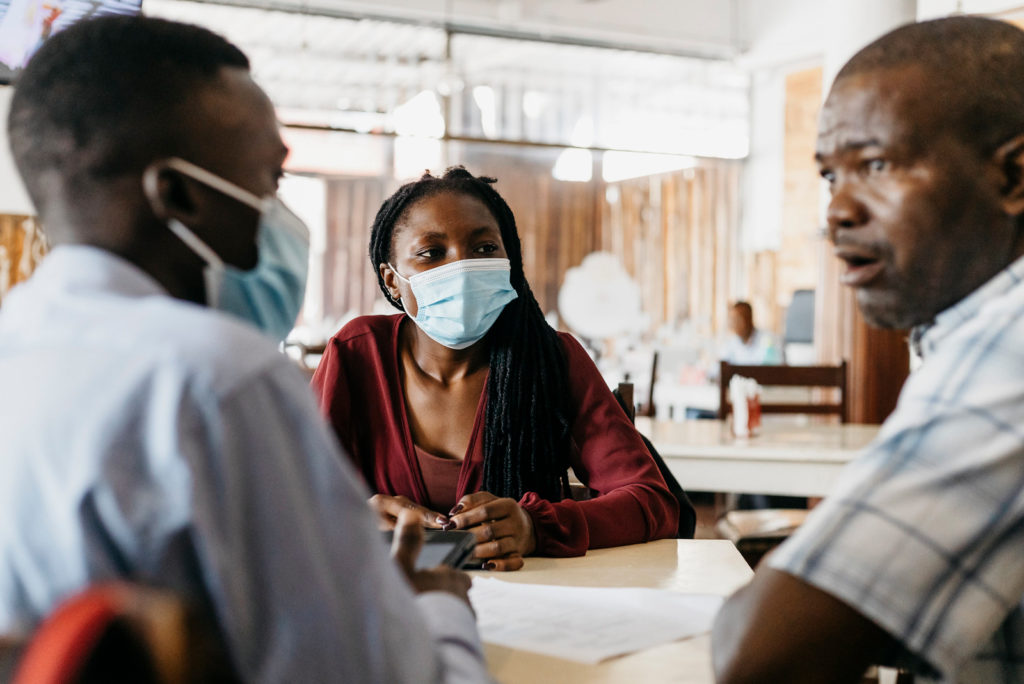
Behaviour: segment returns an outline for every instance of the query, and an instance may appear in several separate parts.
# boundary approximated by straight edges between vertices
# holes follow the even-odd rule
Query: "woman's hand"
[[[457,529],[473,532],[477,541],[474,556],[487,560],[486,569],[515,570],[523,566],[522,557],[532,552],[537,545],[531,516],[512,498],[499,498],[488,492],[478,492],[463,497],[449,513],[449,523],[442,529]]]
[[[401,513],[405,511],[411,511],[416,514],[423,527],[438,529],[450,521],[447,517],[418,504],[404,496],[395,496],[376,494],[369,501],[370,505],[378,513],[381,530],[393,530]]]

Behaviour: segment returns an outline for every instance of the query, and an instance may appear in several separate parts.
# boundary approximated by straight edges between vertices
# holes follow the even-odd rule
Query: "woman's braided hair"
[[[483,489],[497,495],[518,499],[529,490],[548,500],[557,501],[568,495],[568,470],[570,444],[568,410],[568,373],[562,345],[555,331],[548,325],[524,276],[520,241],[512,211],[493,186],[495,179],[475,176],[460,166],[448,169],[440,179],[426,172],[419,180],[405,184],[383,203],[374,220],[370,240],[369,255],[381,290],[392,305],[404,311],[402,304],[391,297],[380,272],[380,264],[391,262],[391,251],[395,229],[405,213],[417,200],[442,193],[462,194],[481,200],[497,220],[505,249],[511,264],[511,284],[519,296],[507,305],[485,338],[489,351],[489,369],[485,423]]]

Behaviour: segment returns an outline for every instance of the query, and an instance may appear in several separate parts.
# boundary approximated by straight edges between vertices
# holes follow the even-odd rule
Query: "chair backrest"
[[[638,413],[642,416],[651,417],[655,416],[654,395],[654,389],[656,381],[659,356],[659,352],[655,350],[652,356],[650,378],[646,400],[641,402]],[[620,387],[623,384],[632,384],[630,383],[620,383]],[[635,416],[630,417],[635,419]]]
[[[719,378],[720,390],[719,419],[725,419],[732,408],[728,400],[728,388],[730,379],[736,375],[750,378],[763,386],[780,386],[836,388],[839,395],[838,401],[831,401],[812,403],[761,403],[761,413],[838,415],[841,422],[848,422],[847,365],[845,360],[838,365],[798,366],[779,365],[775,366],[735,365],[722,360]]]
[[[692,539],[695,533],[696,525],[696,512],[685,491],[649,439],[641,433],[638,433],[651,455],[669,490],[678,503],[680,513],[676,537],[682,539]],[[613,394],[631,421],[635,420],[635,408],[632,400],[633,394],[633,383],[619,383]]]
[[[13,678],[13,684],[70,684],[116,680],[155,684],[160,681],[154,661],[140,632],[130,627],[123,610],[126,591],[122,585],[105,585],[88,589],[70,598],[55,609],[26,644]]]
[[[238,681],[217,629],[176,595],[166,591],[123,582],[91,586],[63,602],[45,619],[30,639],[20,642],[0,640],[0,672],[8,675],[0,680],[14,684],[87,684],[128,681],[139,684],[183,684],[187,682],[233,684]]]

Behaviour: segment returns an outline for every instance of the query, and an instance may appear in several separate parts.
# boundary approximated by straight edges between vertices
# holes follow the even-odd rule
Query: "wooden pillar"
[[[821,270],[815,305],[815,331],[819,360],[823,363],[835,363],[845,358],[848,362],[849,421],[856,423],[880,424],[895,407],[897,398],[909,371],[909,351],[906,331],[881,330],[868,325],[857,307],[854,290],[839,284],[840,262],[832,254],[831,242],[822,241],[820,258]]]

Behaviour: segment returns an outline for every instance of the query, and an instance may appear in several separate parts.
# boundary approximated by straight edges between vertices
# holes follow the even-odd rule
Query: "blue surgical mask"
[[[237,316],[253,324],[277,341],[283,340],[293,327],[303,301],[308,271],[309,233],[304,223],[275,196],[259,197],[189,162],[177,158],[168,160],[166,165],[259,211],[260,215],[257,233],[258,262],[254,268],[245,271],[224,263],[218,254],[182,223],[174,219],[168,221],[168,228],[206,262],[204,277],[208,306]]]
[[[410,285],[417,302],[417,313],[412,319],[426,335],[440,344],[451,349],[464,349],[479,341],[491,328],[507,304],[517,298],[517,294],[510,282],[510,261],[502,258],[479,258],[454,262],[405,278],[394,267],[388,264],[397,277]]]

